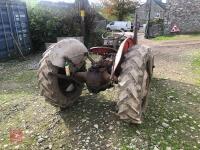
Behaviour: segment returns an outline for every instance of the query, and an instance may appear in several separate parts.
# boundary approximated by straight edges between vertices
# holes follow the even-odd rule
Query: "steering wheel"
[[[111,36],[107,36],[105,35],[111,31],[107,31],[102,34],[102,39],[105,40],[119,40],[123,37],[125,36],[125,32],[122,30],[119,31],[123,34],[122,35],[118,37]],[[113,32],[112,33],[113,35]]]

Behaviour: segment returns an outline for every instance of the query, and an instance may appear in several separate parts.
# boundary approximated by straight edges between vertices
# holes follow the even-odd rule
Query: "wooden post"
[[[136,42],[137,45],[138,42],[138,20],[137,22],[138,18],[137,13],[135,15],[135,25],[134,34],[134,38]]]
[[[149,10],[147,11],[149,11],[148,14],[148,19],[146,29],[145,36],[147,39],[150,38],[150,34],[149,36],[150,32],[150,26],[151,14],[152,0],[149,0],[148,5]]]
[[[82,9],[80,10],[81,20],[81,33],[83,37],[83,41],[85,45],[86,44],[85,41],[85,9],[80,8]]]

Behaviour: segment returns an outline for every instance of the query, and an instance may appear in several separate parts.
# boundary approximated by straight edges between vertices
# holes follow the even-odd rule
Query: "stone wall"
[[[165,9],[160,6],[153,0],[152,0],[151,11],[151,20],[156,19],[164,19]]]
[[[163,35],[163,24],[154,24],[150,26],[149,29],[149,37],[152,38]]]
[[[165,34],[169,34],[173,26],[176,24],[181,31],[181,33],[185,33],[200,32],[200,0],[168,0],[167,3],[167,10],[165,16]]]
[[[145,24],[147,21],[147,13],[146,4],[141,5],[139,8],[137,8],[136,12],[138,16],[138,22],[142,23],[140,24]]]
[[[150,14],[151,20],[158,19],[164,19],[165,9],[163,8],[155,2],[155,0],[152,0],[151,5],[151,16]],[[150,4],[149,0],[147,1],[148,2],[144,4],[139,7],[136,11],[138,15],[138,21],[142,24],[148,23],[147,22],[148,18],[149,6],[149,2]],[[156,0],[157,1],[159,0]]]

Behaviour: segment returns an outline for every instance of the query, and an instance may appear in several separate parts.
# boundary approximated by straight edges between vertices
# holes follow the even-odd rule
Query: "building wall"
[[[151,7],[151,20],[158,18],[163,19],[164,19],[165,9],[164,9],[157,4],[154,0],[152,0]],[[148,3],[150,2],[147,2],[137,9],[138,18],[140,23],[142,23],[142,24],[147,22],[148,18],[148,10],[149,12]]]
[[[165,17],[165,34],[169,34],[171,30],[175,23],[178,26],[181,31],[181,33],[185,33],[200,32],[200,0],[168,0],[167,3],[167,11]]]
[[[148,10],[146,8],[146,4],[144,4],[140,6],[136,11],[138,16],[138,20],[141,24],[145,24],[147,20],[147,12]]]
[[[40,0],[39,5],[43,7],[51,8],[60,9],[58,8],[65,9],[70,9],[68,8],[72,9],[74,6],[74,4],[72,3],[58,2],[54,3],[56,2],[45,1],[41,1]]]
[[[165,10],[161,7],[153,0],[152,0],[152,4],[151,7],[152,5],[151,10],[151,19],[156,19],[157,18],[164,19]]]

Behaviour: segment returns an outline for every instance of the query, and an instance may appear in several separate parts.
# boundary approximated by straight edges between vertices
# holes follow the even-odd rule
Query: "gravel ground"
[[[117,100],[117,87],[108,90],[97,95],[91,94],[85,89],[78,102],[72,107],[65,111],[61,111],[53,107],[44,101],[43,97],[39,96],[39,90],[37,86],[36,72],[37,64],[41,58],[40,54],[29,57],[27,61],[21,62],[16,60],[4,63],[0,63],[0,139],[0,149],[10,150],[17,149],[31,149],[35,150],[39,149],[88,150],[143,150],[166,150],[183,149],[187,150],[196,149],[200,149],[200,89],[199,85],[196,81],[200,76],[194,73],[192,63],[194,57],[199,51],[198,44],[188,45],[181,44],[177,46],[178,43],[173,47],[174,42],[162,43],[147,41],[143,41],[151,46],[155,55],[155,62],[156,67],[149,97],[149,105],[142,125],[138,126],[126,123],[119,120],[115,113],[116,111],[115,105]],[[12,141],[12,129],[22,133],[22,141],[16,143]]]

